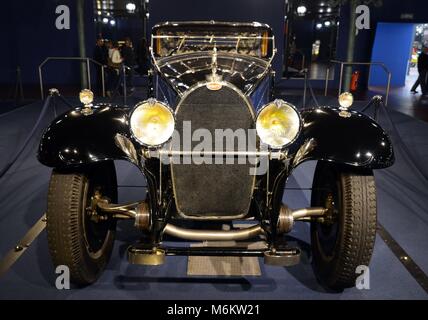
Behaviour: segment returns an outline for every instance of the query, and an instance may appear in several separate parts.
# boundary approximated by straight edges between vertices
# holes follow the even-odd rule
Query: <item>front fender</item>
[[[371,169],[377,169],[389,167],[394,163],[394,155],[391,140],[384,130],[371,118],[361,113],[354,111],[350,111],[350,117],[341,117],[339,108],[322,107],[303,110],[301,114],[303,122],[303,129],[301,134],[303,143],[298,150],[292,160],[292,168],[296,167],[301,163],[308,160],[320,160],[332,162]]]
[[[135,148],[129,138],[128,109],[116,107],[108,104],[104,104],[92,108],[94,113],[87,115],[81,112],[81,108],[76,108],[63,114],[53,121],[45,131],[40,142],[38,152],[38,160],[43,164],[50,167],[62,167],[84,165],[100,161],[125,159],[136,163],[135,154],[136,156]],[[135,152],[126,152],[127,149],[133,149]],[[118,136],[122,140],[118,142]],[[127,148],[122,147],[125,143]]]

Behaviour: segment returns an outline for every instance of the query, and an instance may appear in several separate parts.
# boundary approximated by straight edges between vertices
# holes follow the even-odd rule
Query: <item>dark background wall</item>
[[[14,85],[16,67],[20,66],[22,74],[22,82],[25,87],[37,87],[38,81],[38,66],[47,56],[79,56],[77,25],[76,0],[40,0],[36,1],[22,0],[2,1],[0,12],[0,28],[2,43],[0,54],[0,85]],[[57,85],[78,84],[80,80],[78,62],[49,62],[44,70],[46,85]],[[87,53],[91,56],[95,39],[92,1],[85,1],[85,32]],[[56,17],[55,10],[58,5],[67,5],[70,9],[70,30],[58,30],[55,26]]]
[[[15,83],[15,71],[17,66],[21,66],[24,91],[28,92],[32,88],[38,88],[38,79],[37,66],[48,56],[79,56],[78,46],[76,0],[15,0],[13,1],[2,1],[0,13],[0,30],[3,44],[0,53],[0,93],[4,97],[4,91]],[[194,20],[257,21],[269,24],[274,29],[278,51],[274,64],[276,70],[281,70],[283,56],[284,0],[220,0],[212,1],[190,0],[151,0],[149,6],[150,13],[149,28],[157,22],[168,20]],[[385,0],[382,8],[371,8],[371,30],[360,31],[357,37],[354,60],[359,61],[370,61],[377,22],[428,23],[428,0]],[[54,85],[58,86],[79,85],[79,69],[76,63],[66,62],[52,62],[45,68],[46,86]],[[85,0],[85,22],[86,50],[91,57],[96,33],[93,12],[93,0]],[[349,16],[345,6],[341,11],[337,53],[338,59],[345,59]],[[69,5],[71,13],[71,30],[56,30],[55,25],[55,7],[61,4]],[[125,20],[117,22],[117,31],[112,37],[128,36],[131,29],[131,37],[138,38],[142,33],[138,22]]]

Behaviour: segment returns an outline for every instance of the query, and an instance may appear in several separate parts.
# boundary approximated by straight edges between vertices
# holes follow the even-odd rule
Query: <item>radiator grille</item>
[[[247,215],[250,204],[254,185],[255,176],[249,174],[252,164],[248,161],[244,164],[238,164],[236,160],[234,164],[182,164],[171,164],[175,198],[178,212],[183,215],[196,218],[237,218]],[[176,128],[182,138],[184,121],[190,121],[192,134],[196,129],[203,128],[209,130],[213,137],[215,129],[230,129],[234,131],[238,129],[254,129],[255,125],[251,106],[246,98],[235,89],[226,85],[217,91],[211,91],[205,86],[199,86],[183,97],[177,108],[176,115]],[[236,138],[232,147],[234,151],[241,150]],[[193,141],[191,145],[192,149],[201,142]],[[227,144],[223,143],[223,151],[228,151]],[[182,144],[180,150],[186,147]]]

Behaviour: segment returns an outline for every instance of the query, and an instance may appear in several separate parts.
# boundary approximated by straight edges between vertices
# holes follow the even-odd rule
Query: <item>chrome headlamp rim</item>
[[[156,149],[160,148],[170,141],[172,139],[173,135],[173,133],[170,138],[164,142],[160,143],[161,144],[152,145],[142,142],[134,133],[131,126],[131,122],[132,116],[136,110],[137,108],[146,103],[157,103],[168,109],[173,119],[174,123],[174,129],[175,131],[176,120],[175,113],[173,109],[167,104],[154,98],[151,98],[144,100],[137,103],[135,105],[131,110],[128,117],[129,131],[132,139],[135,141],[140,145],[148,149]]]
[[[273,146],[267,143],[264,143],[256,129],[257,136],[258,136],[261,142],[269,147],[269,149],[274,150],[282,150],[291,145],[298,139],[300,135],[303,128],[303,121],[301,115],[296,106],[282,99],[276,99],[272,101],[270,101],[264,105],[258,110],[256,118],[256,127],[257,129],[257,123],[259,116],[264,109],[273,104],[275,104],[279,103],[284,104],[290,107],[296,114],[299,120],[299,127],[296,134],[294,138],[287,143],[281,146]]]

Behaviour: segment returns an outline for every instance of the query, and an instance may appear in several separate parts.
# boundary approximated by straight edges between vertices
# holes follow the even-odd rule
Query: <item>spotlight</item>
[[[320,8],[322,9],[319,9],[319,12],[322,13],[324,12],[324,9]]]
[[[148,19],[150,15],[149,14],[147,11],[146,16],[147,20]]]
[[[116,24],[115,20],[110,20],[110,25],[113,26]]]
[[[107,20],[109,19],[104,17],[102,20],[103,23],[106,24],[107,24],[109,20]]]
[[[307,13],[307,9],[304,5],[300,5],[302,6],[297,7],[297,11],[298,15],[302,16],[305,15],[306,11]]]
[[[99,11],[96,13],[100,16],[102,13],[103,12]]]
[[[331,12],[332,12],[331,6],[330,8],[329,6],[326,10],[326,12],[330,13]]]
[[[130,2],[126,4],[126,10],[131,13],[133,13],[135,11],[136,7],[136,5],[134,3]]]
[[[324,24],[327,28],[328,27],[331,25],[331,22],[329,21],[325,21]]]
[[[321,29],[322,28],[322,24],[321,23],[317,23],[316,25],[316,29]]]

